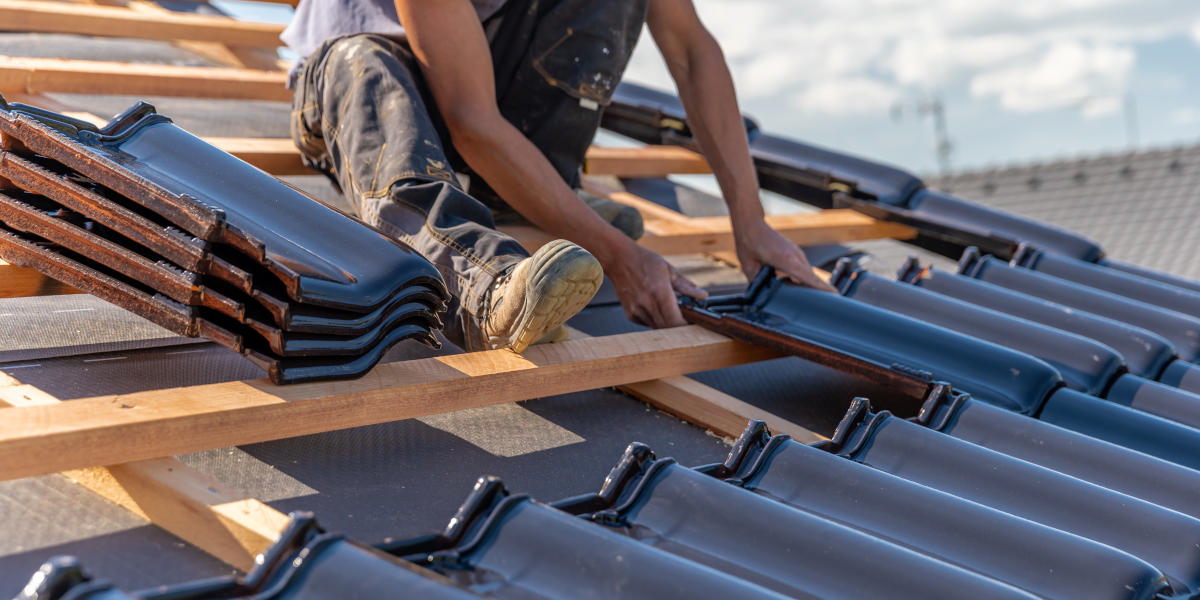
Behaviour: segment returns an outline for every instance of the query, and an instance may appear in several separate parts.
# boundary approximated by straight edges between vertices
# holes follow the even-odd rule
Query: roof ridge
[[[1069,165],[1082,167],[1104,160],[1133,160],[1150,155],[1166,153],[1183,153],[1187,151],[1200,151],[1200,140],[1192,140],[1142,146],[1134,149],[1124,149],[1108,148],[1090,152],[1083,152],[1072,154],[1062,154],[1045,158],[1020,159],[982,164],[978,166],[954,171],[946,174],[922,174],[921,178],[930,181],[942,181],[1031,170],[1054,169]]]

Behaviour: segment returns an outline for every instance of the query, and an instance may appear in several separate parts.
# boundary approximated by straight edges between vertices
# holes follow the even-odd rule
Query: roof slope
[[[1141,151],[965,172],[928,180],[929,185],[977,202],[1071,229],[1098,240],[1112,258],[1166,271],[1183,277],[1200,278],[1200,263],[1194,258],[1200,247],[1200,194],[1200,145]]]

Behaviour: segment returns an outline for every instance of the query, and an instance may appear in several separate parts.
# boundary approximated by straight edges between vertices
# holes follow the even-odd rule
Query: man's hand
[[[753,279],[763,265],[770,265],[799,285],[829,292],[837,292],[834,288],[817,276],[802,250],[773,229],[761,219],[754,224],[735,230],[736,250],[741,267],[747,278]]]
[[[662,257],[651,251],[631,243],[623,254],[623,258],[604,265],[606,271],[613,283],[627,318],[635,322],[655,328],[672,327],[686,325],[675,298],[677,293],[699,299],[707,298],[707,293],[682,275]]]
[[[764,223],[756,172],[751,159],[747,136],[730,74],[721,48],[699,19],[691,0],[651,0],[647,17],[648,26],[676,83],[688,117],[688,123],[720,186],[734,224],[736,250],[744,271],[751,280],[763,265],[769,265],[784,273],[797,283],[825,291],[834,291],[829,285],[817,278],[802,251]]]

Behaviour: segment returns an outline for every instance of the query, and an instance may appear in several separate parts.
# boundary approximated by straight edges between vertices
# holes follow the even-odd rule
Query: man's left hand
[[[736,252],[743,271],[749,279],[753,279],[763,265],[770,265],[796,283],[803,286],[836,293],[835,289],[815,274],[803,251],[795,244],[784,237],[760,219],[747,226],[740,227],[735,230]]]

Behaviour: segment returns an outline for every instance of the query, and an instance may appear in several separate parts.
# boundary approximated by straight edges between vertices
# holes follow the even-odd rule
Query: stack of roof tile
[[[279,383],[358,376],[368,371],[394,343],[413,338],[432,346],[448,296],[437,269],[410,249],[369,226],[321,204],[293,188],[189,134],[141,102],[101,128],[59,114],[20,104],[8,104],[0,100],[0,258],[31,268],[132,311],[178,334],[206,337],[245,354]]]

